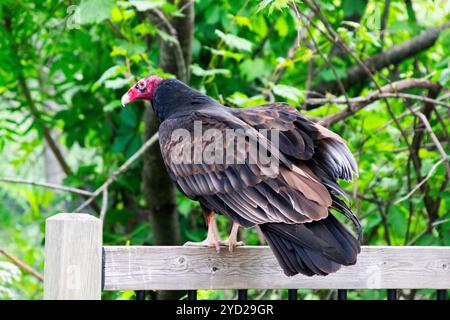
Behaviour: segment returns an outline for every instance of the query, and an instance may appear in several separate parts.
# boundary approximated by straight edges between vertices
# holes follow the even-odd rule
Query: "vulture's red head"
[[[139,99],[144,100],[152,100],[156,89],[159,84],[162,80],[162,78],[155,76],[149,76],[140,80],[128,90],[126,94],[125,93],[121,99],[122,106],[124,106],[129,103]]]

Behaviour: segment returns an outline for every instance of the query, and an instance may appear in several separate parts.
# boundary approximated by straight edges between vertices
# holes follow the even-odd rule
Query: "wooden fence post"
[[[45,255],[44,278],[44,299],[49,300],[97,300],[101,299],[102,273],[102,224],[101,220],[93,216],[87,214],[69,213],[61,213],[46,219]]]

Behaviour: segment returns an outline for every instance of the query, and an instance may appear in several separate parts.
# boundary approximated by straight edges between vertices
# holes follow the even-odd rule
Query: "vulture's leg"
[[[224,241],[220,241],[220,245],[227,246],[230,252],[233,252],[235,246],[242,246],[245,244],[241,241],[237,241],[237,237],[240,225],[236,222],[233,221],[232,229],[231,231],[228,239]]]
[[[204,211],[204,214],[206,222],[208,226],[208,232],[207,237],[204,241],[200,242],[192,242],[190,241],[185,243],[184,246],[205,247],[214,247],[218,252],[220,251],[220,247],[219,236],[216,221],[214,215],[214,213],[210,211]]]

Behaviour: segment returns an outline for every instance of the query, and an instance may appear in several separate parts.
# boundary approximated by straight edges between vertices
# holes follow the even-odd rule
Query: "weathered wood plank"
[[[45,260],[44,273],[44,299],[51,300],[70,300],[74,299],[79,300],[96,300],[101,298],[102,264],[102,224],[101,220],[86,214],[77,214],[61,213],[46,220]]]
[[[385,247],[377,246],[363,247],[356,265],[342,268],[337,273],[324,277],[308,277],[300,275],[287,278],[282,272],[272,253],[268,247],[238,247],[232,254],[223,248],[218,255],[214,249],[183,247],[124,247],[106,246],[104,266],[105,290],[147,290],[154,289],[165,290],[178,289],[182,290],[197,289],[235,289],[258,288],[285,288],[289,289],[304,288],[357,289],[361,288],[378,289],[415,288],[446,289],[450,288],[450,247]]]

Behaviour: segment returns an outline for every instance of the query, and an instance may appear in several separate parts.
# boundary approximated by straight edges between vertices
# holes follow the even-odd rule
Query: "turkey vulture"
[[[357,173],[357,165],[344,140],[338,135],[306,118],[293,107],[285,103],[273,103],[247,108],[230,108],[222,105],[200,92],[175,79],[163,79],[157,76],[149,76],[138,81],[122,98],[123,105],[138,99],[149,100],[160,122],[159,133],[160,148],[169,175],[182,193],[200,203],[208,226],[208,236],[204,242],[188,244],[213,247],[228,245],[230,249],[237,245],[237,232],[239,227],[259,227],[286,275],[291,276],[300,273],[306,275],[325,275],[337,271],[341,265],[355,265],[357,255],[360,251],[359,241],[330,213],[331,209],[350,218],[358,228],[358,239],[362,233],[358,219],[345,202],[346,195],[337,183],[338,179],[351,180]],[[228,241],[219,241],[214,214],[226,215],[234,222]],[[251,144],[256,140],[260,141],[268,159],[276,160],[268,164],[250,155]],[[245,138],[234,149],[235,137],[225,141],[219,137],[238,130],[245,133]],[[195,133],[197,124],[201,124],[203,134],[199,135]],[[209,157],[198,159],[198,155],[205,155],[208,150]],[[274,153],[275,135],[278,145]],[[193,138],[183,139],[186,133]],[[215,132],[206,138],[206,132]],[[271,134],[263,135],[264,129]]]

